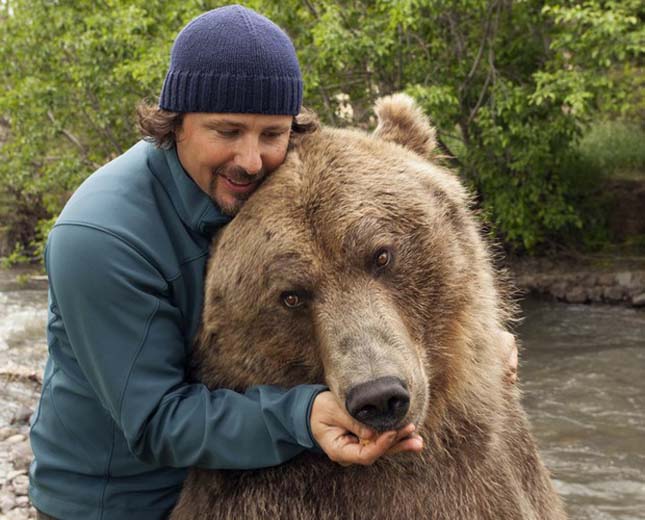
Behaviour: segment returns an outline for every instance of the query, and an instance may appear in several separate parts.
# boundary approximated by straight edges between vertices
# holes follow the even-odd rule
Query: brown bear
[[[172,520],[205,519],[441,519],[540,520],[565,518],[562,504],[540,459],[515,387],[504,381],[508,352],[499,344],[499,333],[511,317],[468,194],[453,173],[436,164],[434,129],[409,97],[396,94],[377,103],[378,127],[372,135],[356,130],[322,128],[297,140],[284,165],[274,172],[215,240],[207,279],[202,328],[194,352],[198,378],[211,388],[222,387],[242,390],[256,384],[273,384],[287,387],[302,383],[325,383],[356,418],[381,431],[413,422],[425,440],[423,453],[385,456],[370,466],[342,467],[321,454],[308,452],[279,467],[250,471],[216,471],[191,469]],[[387,406],[378,407],[363,396],[385,386]]]

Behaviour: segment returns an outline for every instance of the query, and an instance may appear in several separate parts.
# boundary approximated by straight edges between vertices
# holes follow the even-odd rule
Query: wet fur
[[[315,453],[306,453],[279,467],[254,471],[191,471],[172,519],[396,519],[400,518],[455,519],[560,519],[566,517],[530,435],[517,388],[504,382],[506,355],[495,333],[510,320],[509,308],[501,296],[490,255],[470,209],[470,197],[454,175],[429,161],[434,152],[434,130],[409,98],[397,95],[380,101],[377,107],[380,122],[375,134],[324,128],[303,138],[290,153],[288,159],[253,196],[230,225],[217,237],[207,277],[203,325],[194,353],[198,378],[211,388],[222,387],[240,389],[259,383],[287,386],[304,383],[326,383],[342,402],[350,386],[395,372],[410,388],[411,404],[407,419],[416,423],[426,442],[422,456],[407,454],[383,458],[370,467],[342,467]],[[280,294],[295,288],[310,296],[307,306],[293,310],[281,305]],[[394,252],[394,264],[375,272],[370,256],[385,245]]]

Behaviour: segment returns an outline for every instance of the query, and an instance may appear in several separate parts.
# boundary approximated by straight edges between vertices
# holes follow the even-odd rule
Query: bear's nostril
[[[388,402],[388,409],[394,413],[396,413],[403,409],[407,410],[409,403],[409,398],[405,398],[393,397]]]
[[[379,410],[375,406],[367,405],[361,409],[357,412],[355,418],[362,422],[366,423],[375,417],[379,414]]]
[[[382,431],[396,427],[407,413],[410,401],[408,392],[403,382],[399,378],[388,376],[354,386],[347,392],[346,407],[349,413],[357,420],[378,430]]]

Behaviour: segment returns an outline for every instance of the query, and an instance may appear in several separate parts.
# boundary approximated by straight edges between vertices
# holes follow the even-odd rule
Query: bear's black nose
[[[396,377],[388,376],[356,385],[347,392],[346,407],[350,415],[359,421],[379,431],[384,431],[397,427],[408,411],[410,398],[404,382]]]

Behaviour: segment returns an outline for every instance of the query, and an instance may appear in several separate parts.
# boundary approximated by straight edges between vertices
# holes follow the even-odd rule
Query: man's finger
[[[500,331],[499,336],[503,347],[507,352],[507,370],[505,376],[505,380],[511,384],[513,384],[517,381],[518,361],[518,351],[515,336],[506,331]]]
[[[375,436],[375,432],[366,426],[353,419],[330,391],[319,394],[314,404],[320,402],[324,410],[321,421],[330,427],[341,427],[350,432],[360,439],[371,439]]]
[[[403,439],[412,435],[416,428],[414,424],[411,423],[396,431],[396,436],[394,441],[395,443]],[[369,438],[365,439],[366,438],[359,438],[360,442],[364,445],[370,444],[373,440]],[[376,437],[375,433],[372,437]]]
[[[416,429],[415,424],[411,423],[397,431],[397,436],[396,438],[397,442],[413,434]]]
[[[390,431],[382,434],[375,438],[375,440],[366,444],[359,442],[357,447],[354,451],[353,455],[355,456],[354,463],[365,465],[372,464],[377,459],[388,451],[397,441],[397,431]]]
[[[414,436],[415,427],[413,424],[409,424],[399,430],[386,432],[380,435],[373,440],[359,439],[343,439],[343,452],[342,457],[344,462],[366,465],[371,464],[378,458],[389,452],[400,443],[402,443],[401,447],[395,452],[406,451],[421,451],[423,442],[418,435]],[[410,442],[406,441],[410,438]]]
[[[358,439],[363,440],[373,440],[376,436],[376,432],[364,425],[354,420],[347,414],[350,420],[347,424],[344,424],[345,428],[353,433]]]
[[[420,435],[415,433],[399,441],[386,452],[387,455],[393,455],[398,453],[407,452],[412,452],[417,453],[422,451],[424,445],[423,440]]]

